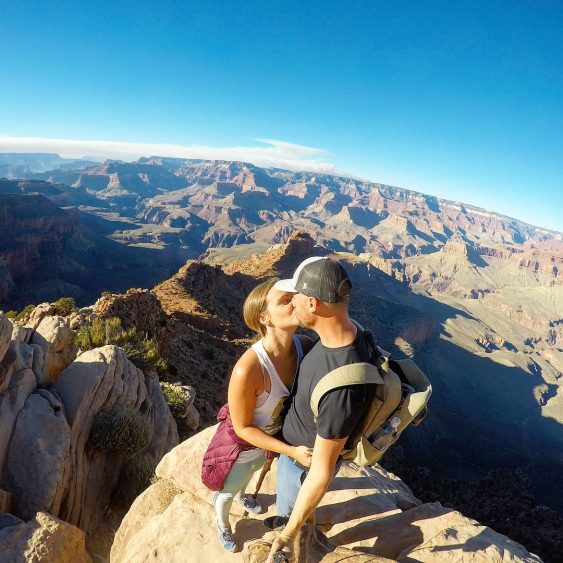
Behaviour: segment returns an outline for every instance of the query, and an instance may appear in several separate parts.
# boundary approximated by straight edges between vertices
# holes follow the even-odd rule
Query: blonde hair
[[[262,337],[266,336],[266,327],[260,322],[258,317],[262,314],[266,312],[267,306],[267,296],[270,291],[279,278],[273,278],[258,285],[250,292],[245,301],[243,307],[243,319],[248,328],[252,330]]]

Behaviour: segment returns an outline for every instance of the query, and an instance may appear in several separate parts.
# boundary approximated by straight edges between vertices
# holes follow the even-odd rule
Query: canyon
[[[245,296],[260,281],[270,276],[287,277],[305,256],[328,255],[342,261],[353,281],[352,317],[374,332],[380,345],[395,356],[412,357],[429,376],[434,390],[427,421],[400,437],[400,463],[391,466],[401,476],[432,475],[431,480],[464,489],[498,469],[523,472],[535,503],[563,512],[563,485],[559,477],[563,466],[563,401],[561,391],[563,367],[563,235],[485,210],[394,187],[335,176],[261,168],[242,162],[204,161],[152,157],[133,162],[77,163],[49,169],[27,165],[20,178],[0,179],[0,308],[6,310],[69,295],[91,308],[93,314],[120,318],[124,327],[133,326],[156,338],[169,367],[168,382],[193,388],[200,427],[214,424],[216,411],[225,400],[229,369],[251,340],[240,313]],[[194,424],[179,431],[181,439],[192,437]],[[532,520],[538,514],[532,506],[519,515]]]

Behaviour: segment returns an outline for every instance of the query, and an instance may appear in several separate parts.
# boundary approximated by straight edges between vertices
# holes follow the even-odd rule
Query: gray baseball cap
[[[329,303],[336,303],[342,301],[350,295],[352,285],[346,271],[339,262],[326,257],[310,257],[302,262],[296,270],[292,278],[278,281],[274,286],[278,290],[303,294]]]

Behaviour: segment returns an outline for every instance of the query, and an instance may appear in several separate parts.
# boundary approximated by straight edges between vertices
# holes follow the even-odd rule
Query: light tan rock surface
[[[5,315],[0,315],[0,361],[4,356],[9,346],[12,334],[13,328],[12,324],[9,319],[4,316]]]
[[[422,545],[399,556],[399,561],[411,562],[415,561],[436,562],[467,561],[474,563],[487,563],[499,561],[532,562],[542,563],[540,558],[527,552],[521,545],[487,527],[473,524],[471,525],[452,525],[442,530]]]
[[[17,417],[30,393],[37,387],[37,379],[32,369],[33,361],[33,349],[28,345],[21,342],[11,341],[4,355],[0,360],[0,476],[4,466],[9,443]]]
[[[59,316],[46,316],[41,321],[37,327],[31,339],[31,343],[39,345],[43,349],[45,357],[43,371],[46,379],[42,384],[50,383],[54,381],[62,370],[68,366],[75,359],[78,348],[73,344],[74,332],[70,327],[67,320],[63,317]]]
[[[148,429],[148,443],[134,453],[149,453],[157,462],[178,443],[177,429],[157,378],[146,376],[129,361],[121,348],[109,346],[86,352],[74,360],[76,349],[72,344],[74,333],[64,317],[52,316],[46,304],[29,314],[34,327],[14,325],[0,313],[0,487],[11,500],[10,511],[22,520],[33,519],[38,513],[47,512],[81,528],[91,538],[114,523],[119,510],[114,510],[110,518],[106,517],[115,485],[119,482],[122,468],[134,454],[127,451],[104,452],[89,444],[90,430],[99,412],[113,409],[138,412],[145,421]],[[47,526],[43,536],[53,527]],[[0,562],[4,560],[0,549]]]
[[[337,563],[345,561],[347,563],[391,563],[393,560],[371,554],[361,553],[345,547],[336,547],[329,542],[322,532],[311,524],[305,524],[300,531],[295,542],[295,559],[303,563]],[[273,532],[268,532],[263,539],[245,543],[243,554],[244,563],[263,563],[267,558],[271,549],[271,545],[277,534]]]
[[[49,303],[42,303],[35,307],[27,316],[22,319],[22,323],[26,325],[25,326],[34,330],[37,328],[43,319],[43,318],[54,315],[55,311],[54,306]]]
[[[10,490],[14,498],[13,511],[26,520],[31,518],[39,511],[58,513],[66,481],[61,478],[65,473],[70,447],[70,429],[64,413],[64,404],[46,389],[40,389],[29,395],[17,419],[9,445],[5,469],[2,475],[2,486]]]
[[[305,536],[312,547],[310,551],[302,549],[297,562],[368,561],[440,561],[442,551],[455,554],[455,561],[487,561],[498,562],[514,561],[539,562],[539,558],[527,552],[523,547],[492,531],[484,536],[483,527],[453,510],[442,507],[439,503],[421,504],[401,480],[378,467],[360,469],[350,464],[343,464],[317,511],[317,532],[305,531]],[[163,458],[156,471],[159,481],[146,490],[133,504],[117,532],[111,553],[111,563],[132,563],[141,561],[210,562],[245,561],[262,562],[272,535],[266,536],[261,520],[274,512],[276,462],[264,480],[259,498],[266,512],[252,518],[243,518],[242,509],[235,503],[231,512],[231,520],[238,542],[238,551],[230,555],[221,548],[216,537],[215,518],[211,500],[212,494],[200,481],[202,456],[216,427],[210,427],[176,447]],[[448,529],[462,529],[463,544],[461,548],[451,541]],[[420,548],[424,558],[409,555]],[[257,473],[247,490],[253,493]],[[491,540],[487,547],[481,537]]]
[[[33,519],[28,522],[10,526],[0,529],[0,561],[14,563],[88,563],[92,560],[86,552],[84,534],[81,530],[46,513],[40,511]]]
[[[150,414],[153,428],[149,449],[158,459],[178,441],[177,432],[159,385],[150,385],[151,394],[149,394],[143,373],[128,360],[123,350],[116,346],[106,346],[83,353],[67,368],[62,372],[53,386],[64,404],[71,429],[70,461],[67,491],[61,507],[60,517],[86,531],[95,527],[109,504],[111,493],[116,484],[125,458],[103,452],[87,447],[89,435],[96,416],[99,412],[116,408],[140,410],[143,404]]]

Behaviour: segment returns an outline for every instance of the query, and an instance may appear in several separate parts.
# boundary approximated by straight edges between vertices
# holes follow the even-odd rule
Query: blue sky
[[[82,154],[148,153],[154,150],[197,156],[243,158],[260,164],[338,171],[475,205],[563,232],[563,3],[559,1],[386,1],[292,2],[286,1],[76,2],[0,2],[0,150],[61,149]]]

